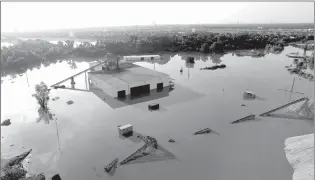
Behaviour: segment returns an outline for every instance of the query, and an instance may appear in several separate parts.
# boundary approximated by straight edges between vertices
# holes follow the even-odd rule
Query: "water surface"
[[[35,84],[43,81],[50,85],[89,67],[88,62],[76,62],[76,67],[65,61],[31,70],[14,78],[10,76],[3,77],[1,93],[1,121],[10,118],[13,125],[1,128],[1,153],[15,155],[29,148],[33,149],[30,167],[30,171],[35,173],[44,172],[48,179],[55,173],[59,173],[63,179],[85,180],[90,179],[150,180],[173,179],[226,180],[230,179],[239,180],[251,179],[260,180],[272,179],[283,180],[291,179],[293,171],[285,157],[284,149],[284,140],[288,137],[305,134],[313,132],[313,121],[276,118],[260,118],[256,121],[232,124],[230,122],[253,113],[258,115],[271,109],[302,97],[302,95],[285,92],[277,89],[290,89],[294,76],[288,73],[284,67],[293,61],[284,55],[291,52],[303,51],[292,47],[286,47],[284,51],[278,55],[269,54],[262,58],[240,57],[234,56],[230,53],[220,58],[191,54],[200,59],[193,67],[186,65],[183,59],[190,54],[181,53],[176,55],[164,54],[165,59],[171,59],[160,64],[136,63],[142,66],[169,74],[174,79],[175,89],[165,97],[115,109],[112,108],[91,92],[76,91],[63,89],[51,90],[51,97],[57,96],[61,99],[49,103],[51,113],[55,114],[56,121],[52,120],[35,122],[39,115],[37,102],[31,97]],[[141,134],[155,137],[163,148],[164,158],[148,158],[142,161],[119,167],[113,176],[104,173],[104,167],[117,156],[121,161],[140,147],[143,143],[121,138],[118,134],[117,126],[131,123],[135,131]],[[314,84],[306,79],[296,77],[294,91],[303,92],[305,96],[313,98]],[[256,93],[259,98],[252,101],[242,100],[242,93],[246,90],[250,90]],[[199,69],[220,62],[227,64],[227,68],[213,71]],[[219,135],[214,134],[195,136],[191,134],[206,127],[215,130]],[[86,88],[84,73],[76,78],[76,88]],[[147,106],[153,102],[160,104],[162,110],[154,112],[148,111]],[[69,100],[73,100],[75,104],[69,105],[65,104]],[[167,141],[171,138],[178,142],[173,144]],[[169,153],[177,158],[167,158]],[[183,73],[178,72],[183,66]],[[240,105],[246,103],[246,108]]]

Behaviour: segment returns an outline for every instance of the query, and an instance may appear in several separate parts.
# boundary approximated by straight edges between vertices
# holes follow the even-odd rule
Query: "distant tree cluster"
[[[314,36],[308,36],[300,34],[285,34],[275,33],[271,34],[253,33],[220,33],[200,32],[198,33],[182,34],[178,33],[140,36],[131,34],[128,39],[124,34],[121,39],[113,41],[103,40],[97,40],[95,44],[88,42],[83,42],[77,45],[74,40],[59,41],[58,43],[54,44],[44,40],[25,40],[27,41],[18,40],[13,46],[1,48],[1,65],[3,69],[8,70],[15,68],[23,69],[25,70],[31,67],[38,67],[42,65],[46,66],[53,62],[57,62],[58,59],[63,59],[75,57],[86,58],[103,58],[107,53],[111,53],[115,55],[124,55],[150,53],[169,52],[191,52],[214,53],[222,53],[229,50],[253,49],[266,48],[266,46],[274,51],[281,52],[288,43],[314,38]]]

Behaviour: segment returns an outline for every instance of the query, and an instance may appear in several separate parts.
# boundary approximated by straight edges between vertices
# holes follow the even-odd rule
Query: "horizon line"
[[[54,29],[38,30],[34,30],[20,31],[14,32],[16,31],[2,31],[1,29],[1,34],[4,33],[31,33],[48,32],[57,31],[76,30],[93,29],[106,28],[115,28],[134,27],[139,27],[158,26],[190,26],[194,25],[198,26],[203,25],[273,25],[292,24],[297,24],[295,25],[301,24],[305,24],[310,25],[315,23],[313,22],[298,22],[300,23],[292,22],[277,22],[251,23],[238,23],[234,22],[236,23],[201,23],[177,24],[146,24],[136,25],[138,24],[130,25],[120,25],[100,26],[83,27],[63,28]]]

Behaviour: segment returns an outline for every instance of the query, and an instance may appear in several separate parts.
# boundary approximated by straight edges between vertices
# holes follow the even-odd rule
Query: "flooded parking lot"
[[[293,171],[287,161],[283,150],[284,146],[284,140],[288,137],[306,134],[313,132],[313,121],[278,118],[259,117],[257,121],[252,121],[236,124],[229,124],[233,121],[251,114],[259,114],[305,96],[313,99],[314,89],[314,83],[308,80],[296,77],[294,91],[304,93],[304,95],[291,93],[277,90],[291,88],[294,76],[283,67],[292,63],[292,59],[285,56],[289,53],[303,51],[292,47],[287,47],[280,55],[270,54],[260,58],[244,57],[233,56],[231,52],[221,57],[216,57],[194,54],[163,55],[168,61],[159,64],[137,63],[138,65],[169,74],[174,80],[175,88],[166,96],[119,108],[114,109],[91,92],[74,91],[65,89],[51,90],[51,97],[61,97],[56,101],[50,101],[49,105],[51,113],[55,114],[56,120],[40,120],[36,101],[31,95],[34,85],[42,81],[50,85],[89,67],[88,62],[73,62],[75,66],[64,61],[44,67],[30,71],[14,78],[8,77],[3,78],[1,97],[1,121],[10,118],[12,125],[1,128],[1,153],[13,156],[22,152],[26,149],[33,149],[29,171],[36,173],[44,172],[48,178],[58,172],[63,179],[74,179],[78,180],[95,179],[118,179],[139,180],[150,179],[154,180],[167,179],[216,179],[220,180],[233,179],[238,180],[251,179],[260,180],[271,179],[284,180],[291,179]],[[139,148],[143,143],[121,138],[118,134],[117,125],[132,124],[136,132],[154,137],[158,140],[159,145],[165,150],[159,153],[159,157],[151,157],[141,161],[119,167],[113,176],[104,173],[104,166],[117,157],[122,160]],[[225,64],[226,68],[213,71],[199,69],[211,65],[220,61]],[[242,93],[247,90],[255,92],[259,98],[252,100],[242,100]],[[193,136],[193,133],[207,127],[214,130],[219,134],[213,134]],[[193,67],[186,65],[184,60],[187,55],[194,56],[198,59]],[[161,111],[148,111],[149,103],[160,103]],[[83,74],[76,81],[76,87],[86,88]],[[168,139],[174,139],[177,143],[169,143]],[[66,105],[69,100],[73,101],[73,105]],[[176,158],[167,158],[170,153]],[[183,67],[183,73],[179,72]]]

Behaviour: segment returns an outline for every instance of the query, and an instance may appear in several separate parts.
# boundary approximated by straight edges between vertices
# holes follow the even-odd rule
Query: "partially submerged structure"
[[[238,123],[246,121],[253,120],[255,119],[255,115],[253,114],[250,115],[245,117],[234,121],[230,123],[233,124]]]
[[[314,117],[314,100],[307,98],[302,98],[284,105],[277,108],[271,110],[260,115],[261,116],[265,116],[284,117],[300,118],[305,119],[313,119]]]
[[[133,153],[125,159],[118,164],[123,165],[137,158],[138,157],[142,157],[143,155],[147,155],[149,154],[144,151],[146,151],[148,147],[154,147],[156,150],[158,146],[157,141],[155,138],[148,136],[147,137],[143,137],[144,142],[145,140],[145,145],[138,149],[137,151]]]
[[[104,167],[106,168],[104,168],[106,172],[108,172],[115,168],[117,168],[118,160],[118,158],[117,158],[115,159],[111,162],[111,163],[106,166]]]
[[[158,55],[143,55],[139,56],[124,56],[122,61],[126,63],[131,63],[145,61],[152,61],[159,60],[162,58]]]
[[[255,93],[254,93],[250,91],[245,91],[243,94],[243,96],[244,98],[255,99],[256,97]]]
[[[89,81],[95,86],[100,89],[107,94],[114,98],[124,98],[128,95],[133,96],[139,96],[142,94],[146,94],[155,89],[158,91],[163,89],[165,87],[169,86],[169,75],[133,64],[120,64],[121,69],[109,70],[103,70],[91,72],[88,73]]]
[[[215,65],[210,67],[200,68],[200,70],[213,70],[226,68],[226,65],[224,64],[220,64],[222,65]]]
[[[128,125],[118,126],[119,133],[122,135],[129,134],[127,133],[132,133],[133,129],[133,126],[130,124],[126,124]]]

